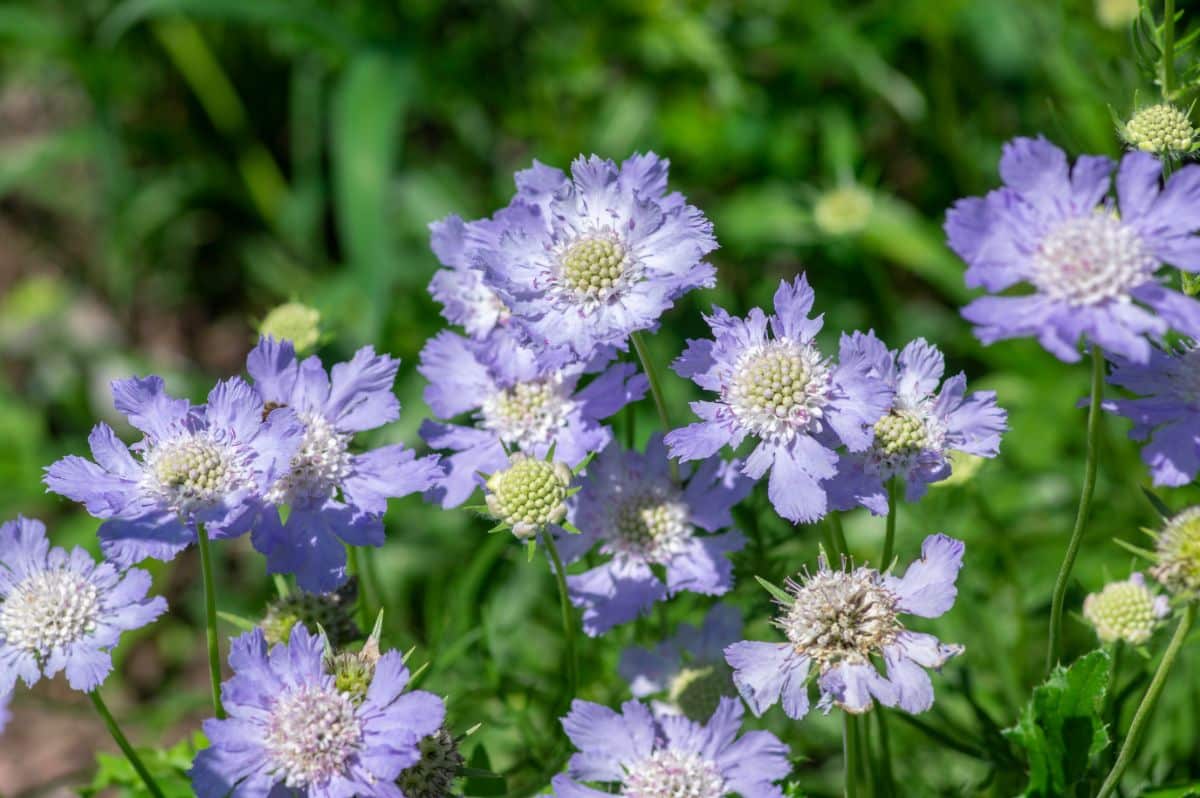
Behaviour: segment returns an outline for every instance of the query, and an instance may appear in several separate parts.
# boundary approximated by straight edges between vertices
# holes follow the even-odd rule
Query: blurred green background
[[[414,368],[422,342],[444,325],[424,288],[437,265],[428,247],[427,223],[453,211],[469,218],[490,214],[512,193],[511,173],[536,159],[565,168],[579,152],[618,159],[649,148],[672,159],[671,182],[716,222],[719,286],[683,300],[650,343],[661,365],[706,331],[699,314],[715,302],[737,313],[768,302],[779,279],[807,269],[830,346],[841,329],[873,328],[893,346],[925,335],[981,388],[995,389],[1012,422],[999,459],[900,514],[899,560],[908,562],[926,534],[941,530],[967,540],[968,556],[955,611],[927,628],[968,648],[936,681],[940,702],[927,721],[984,747],[982,757],[951,751],[901,723],[891,728],[897,774],[911,795],[1013,795],[1025,782],[995,732],[1012,724],[1042,673],[1050,588],[1067,540],[1080,482],[1087,365],[1065,366],[1028,341],[981,348],[957,310],[970,295],[939,228],[951,201],[995,186],[999,146],[1013,135],[1044,133],[1071,152],[1118,153],[1113,119],[1157,95],[1135,68],[1119,0],[951,0],[672,2],[668,0],[441,2],[433,0],[9,0],[0,12],[0,508],[47,518],[56,541],[93,546],[96,522],[40,487],[41,468],[63,454],[82,451],[95,419],[114,421],[106,387],[112,377],[153,371],[199,402],[214,378],[240,372],[257,321],[274,305],[295,298],[319,309],[332,340],[321,350],[328,362],[369,342],[404,359],[398,389],[406,412],[376,439],[418,443],[422,382]],[[556,595],[546,567],[463,511],[442,512],[413,497],[392,504],[389,545],[373,559],[385,595],[389,643],[432,663],[421,685],[447,695],[456,732],[483,723],[465,746],[474,763],[507,772],[512,793],[539,791],[563,750],[552,708],[561,678]],[[199,585],[192,556],[155,569],[173,615],[121,649],[121,674],[105,688],[139,741],[178,741],[206,716]],[[87,781],[98,737],[77,698],[54,686],[17,699],[19,722],[0,743],[0,792]],[[1138,487],[1149,482],[1122,420],[1105,419],[1098,499],[1067,606],[1077,614],[1084,593],[1128,572],[1132,560],[1111,539],[1133,539],[1157,517]],[[1200,779],[1200,652],[1192,649],[1180,663],[1135,770],[1164,785]],[[738,559],[749,636],[768,640],[770,605],[750,573],[778,578],[815,560],[817,532],[780,523],[755,495],[768,557]],[[840,788],[840,745],[835,717],[788,725],[777,710],[761,723],[785,737],[798,764],[790,794],[834,795]],[[621,643],[656,640],[660,622],[698,621],[707,603],[690,597],[672,603],[666,617],[586,642],[583,697],[612,704],[627,697],[614,669]],[[259,557],[242,542],[221,548],[221,609],[255,617],[270,589]],[[883,523],[860,512],[846,519],[853,549],[869,558],[878,550]],[[676,423],[687,421],[692,385],[670,374],[665,385]],[[1089,628],[1067,619],[1069,659],[1095,645]],[[657,426],[648,400],[638,409],[641,438]],[[1182,489],[1163,496],[1176,508],[1196,495]],[[1133,680],[1149,665],[1134,655],[1125,676]]]

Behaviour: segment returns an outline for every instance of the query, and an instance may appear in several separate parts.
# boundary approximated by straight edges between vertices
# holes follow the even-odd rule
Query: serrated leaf
[[[794,597],[786,591],[770,582],[759,576],[754,577],[759,584],[778,601],[789,606],[794,603]]]
[[[1004,731],[1005,736],[1026,751],[1029,769],[1029,783],[1022,795],[1028,798],[1054,798],[1072,795],[1087,776],[1090,761],[1109,745],[1109,736],[1102,715],[1109,678],[1110,656],[1105,650],[1096,650],[1082,657],[1068,668],[1058,667],[1044,684],[1035,688],[1030,702],[1022,711],[1017,725]]]

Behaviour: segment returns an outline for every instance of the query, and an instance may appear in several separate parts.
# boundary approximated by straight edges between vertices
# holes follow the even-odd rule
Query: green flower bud
[[[856,185],[851,184],[837,187],[821,194],[814,206],[813,213],[814,222],[819,230],[829,236],[841,236],[859,232],[866,227],[874,205],[874,199],[870,192]]]
[[[707,723],[716,709],[722,697],[735,697],[737,694],[733,684],[730,669],[724,662],[699,667],[682,669],[669,686],[668,698],[689,719],[699,723]]]
[[[1160,619],[1169,612],[1166,596],[1157,596],[1146,586],[1144,578],[1140,573],[1134,573],[1128,580],[1109,583],[1100,592],[1087,595],[1083,605],[1083,615],[1094,628],[1100,641],[1106,644],[1121,641],[1137,645],[1147,642],[1152,635]]]
[[[261,322],[259,330],[261,335],[291,342],[297,353],[305,352],[315,347],[320,339],[320,312],[299,302],[288,302],[271,310]]]
[[[1097,19],[1102,26],[1111,29],[1118,29],[1126,27],[1132,24],[1140,12],[1138,0],[1096,0],[1095,10]]]
[[[324,629],[330,644],[335,647],[340,647],[363,637],[351,615],[354,601],[354,589],[346,591],[321,595],[295,592],[270,602],[265,616],[260,625],[267,641],[271,645],[287,643],[296,624],[302,624],[310,633],[318,634],[318,627]]]
[[[464,761],[453,735],[445,726],[419,742],[421,758],[417,763],[403,771],[396,782],[407,798],[445,798],[452,793],[453,784]]]
[[[1157,564],[1150,569],[1152,574],[1169,592],[1194,597],[1200,592],[1200,505],[1182,511],[1170,519],[1156,537]]]
[[[1159,154],[1177,154],[1191,150],[1195,135],[1195,131],[1185,113],[1171,104],[1163,103],[1145,107],[1137,111],[1126,124],[1122,136],[1131,147],[1147,152]]]
[[[509,468],[492,474],[486,482],[486,504],[491,515],[498,521],[510,527],[516,536],[523,539],[531,538],[548,525],[562,521],[566,515],[566,500],[572,477],[570,469],[564,464],[540,460],[517,454],[511,457]]]

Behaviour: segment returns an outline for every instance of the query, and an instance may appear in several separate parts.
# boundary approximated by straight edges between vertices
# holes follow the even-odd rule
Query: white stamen
[[[1107,211],[1098,210],[1088,216],[1073,218],[1061,223],[1043,238],[1032,259],[1033,273],[1029,279],[1044,294],[1055,300],[1078,306],[1094,305],[1108,300],[1127,299],[1130,291],[1150,279],[1159,263],[1147,250],[1138,232]]]
[[[331,777],[346,772],[349,759],[363,746],[362,727],[350,698],[327,687],[305,686],[280,698],[273,708],[264,744],[269,760],[268,766],[272,774],[288,787],[299,789],[322,783]]]
[[[274,503],[289,503],[299,498],[319,498],[333,496],[351,471],[352,456],[348,450],[351,435],[339,432],[322,415],[301,415],[306,428],[301,443],[290,463],[288,473],[279,479],[267,494],[267,499]]]
[[[561,376],[556,376],[548,379],[516,384],[489,397],[480,408],[480,426],[495,432],[506,445],[528,451],[539,445],[548,444],[559,430],[566,426],[568,416],[575,404],[565,393]]]
[[[814,345],[786,339],[777,339],[747,350],[734,366],[732,378],[722,391],[722,398],[749,433],[768,441],[787,442],[800,433],[815,431],[820,426],[831,391],[831,375],[828,363]]]
[[[167,506],[177,513],[186,514],[214,505],[231,492],[250,486],[248,475],[239,455],[231,444],[213,438],[203,431],[167,440],[145,452],[146,489],[158,493]]]
[[[33,572],[17,585],[0,605],[0,640],[9,646],[32,654],[42,661],[55,650],[61,650],[95,631],[101,608],[99,589],[82,575],[65,569]]]
[[[729,790],[715,763],[693,753],[685,753],[668,750],[659,750],[628,768],[621,795],[627,798],[722,798]]]
[[[842,662],[866,663],[872,653],[879,653],[903,628],[897,617],[897,597],[879,583],[879,572],[863,566],[852,571],[823,569],[806,576],[800,584],[788,579],[787,585],[796,600],[777,621],[798,653],[813,658],[822,672]]]

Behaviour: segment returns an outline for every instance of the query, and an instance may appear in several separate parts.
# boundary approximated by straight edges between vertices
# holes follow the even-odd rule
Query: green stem
[[[211,550],[208,534],[203,524],[197,524],[198,547],[200,556],[205,603],[207,640],[212,699],[215,714],[218,719],[224,719],[226,715],[221,702],[221,663],[219,639],[217,629],[216,601]]]
[[[841,557],[849,558],[850,553],[841,519],[840,514],[835,511],[829,513],[830,522],[835,542],[838,547],[837,554]],[[840,563],[834,563],[834,565],[840,565]]]
[[[163,793],[121,730],[96,689],[88,694],[97,712],[101,717],[110,734],[141,779],[150,793],[156,798],[163,798]]]
[[[1100,346],[1092,343],[1092,368],[1091,391],[1087,421],[1085,474],[1075,523],[1065,556],[1056,580],[1052,598],[1049,640],[1046,662],[1047,674],[1051,671],[1059,659],[1061,640],[1063,606],[1070,577],[1083,537],[1095,488],[1098,462],[1098,444],[1101,415],[1100,407],[1105,366],[1104,356]]]
[[[855,798],[859,795],[858,784],[858,763],[859,759],[856,720],[852,714],[843,711],[843,748],[845,775],[845,798]]]
[[[890,738],[886,710],[880,705],[876,710],[879,739],[879,756],[881,776],[881,794],[890,798],[896,794],[895,781],[891,759]]]
[[[1162,38],[1163,48],[1163,88],[1164,100],[1170,101],[1175,88],[1175,55],[1174,51],[1175,39],[1175,0],[1164,0],[1164,14]]]
[[[362,558],[363,554],[353,545],[347,545],[349,569],[357,581],[357,591],[356,612],[359,626],[365,635],[373,626],[373,620],[370,613],[369,585]]]
[[[642,337],[639,332],[634,332],[629,336],[648,381],[650,390],[664,433],[671,431],[671,426],[658,374],[652,364],[648,350]],[[673,479],[678,482],[678,463],[671,458],[670,466]]]
[[[564,699],[562,705],[564,710],[576,695],[578,683],[578,665],[576,645],[576,637],[577,627],[569,597],[565,571],[551,533],[543,529],[542,536],[544,546],[553,568],[559,589],[562,621],[565,643],[565,651],[567,678]]]
[[[880,570],[889,568],[893,558],[896,523],[898,511],[899,491],[899,478],[893,477],[887,481],[888,507],[884,543],[882,555],[879,565]]]
[[[860,774],[863,784],[863,793],[871,798],[878,796],[874,759],[872,751],[869,716],[864,715],[855,718],[855,730],[858,740]]]
[[[1173,636],[1142,700],[1138,707],[1116,761],[1099,792],[1097,798],[1107,798],[1115,791],[1136,750],[1171,669],[1195,620],[1196,606],[1195,601],[1189,601],[1184,610]]]

